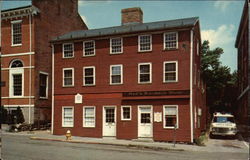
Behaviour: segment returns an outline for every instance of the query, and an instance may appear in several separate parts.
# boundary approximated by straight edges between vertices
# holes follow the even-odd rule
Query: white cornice
[[[20,53],[8,54],[1,54],[0,56],[2,57],[6,57],[19,56],[28,55],[32,55],[36,53],[34,52],[28,52],[24,53]]]

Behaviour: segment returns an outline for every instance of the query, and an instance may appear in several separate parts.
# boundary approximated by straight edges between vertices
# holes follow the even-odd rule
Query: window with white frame
[[[178,75],[177,77],[178,71],[178,62],[176,61],[168,61],[164,62],[164,82],[177,82],[178,80]]]
[[[164,36],[164,49],[177,49],[178,47],[178,33],[176,32],[168,32],[170,33],[165,33]]]
[[[63,71],[63,86],[65,87],[70,86],[74,86],[74,69],[72,68],[64,68]]]
[[[10,83],[9,89],[10,97],[17,96],[23,96],[24,88],[24,73],[23,64],[21,60],[13,60],[11,64],[10,64],[9,77],[9,85]]]
[[[83,107],[83,127],[95,127],[95,107],[93,106],[87,106]]]
[[[177,106],[169,105],[165,105],[163,106],[164,114],[164,128],[174,128],[176,124],[177,129],[178,127],[178,108]]]
[[[110,68],[110,84],[122,84],[123,82],[123,66],[121,65],[111,65]]]
[[[21,45],[22,43],[22,21],[18,20],[19,21],[14,21],[10,22],[12,23],[11,25],[12,41],[12,45]]]
[[[84,56],[94,56],[95,54],[95,41],[87,41],[83,43]]]
[[[74,57],[74,47],[73,43],[65,43],[67,44],[63,44],[63,58],[70,58]]]
[[[123,47],[122,38],[111,38],[110,41],[110,53],[112,54],[116,54],[124,52],[123,51]]]
[[[83,70],[84,74],[83,72],[84,77],[83,78],[83,82],[84,86],[90,86],[95,85],[95,68],[94,66],[90,66],[88,67],[84,67]]]
[[[39,92],[40,98],[48,98],[48,74],[42,73],[40,73],[39,76],[39,82],[40,80],[39,85]]]
[[[147,51],[151,51],[152,49],[152,36],[150,35],[140,35],[139,37],[138,35],[139,47],[139,52]]]
[[[62,127],[73,127],[74,125],[74,111],[73,107],[62,107]]]
[[[132,119],[131,114],[131,106],[121,106],[121,120],[131,120]]]
[[[151,76],[152,72],[152,67],[151,63],[140,63],[138,66],[138,83],[151,83],[152,81],[152,74]]]

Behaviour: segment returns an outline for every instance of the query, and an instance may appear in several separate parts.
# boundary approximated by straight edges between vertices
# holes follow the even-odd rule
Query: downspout
[[[190,32],[190,119],[191,135],[191,143],[193,143],[193,27]]]
[[[29,67],[30,65],[29,70],[29,124],[31,124],[31,94],[32,80],[32,76],[31,78],[32,74],[31,71],[32,71],[31,67],[32,63],[32,58],[30,53],[29,56]],[[30,13],[29,16],[29,22],[30,38],[30,46],[29,51],[31,54],[32,50],[32,34],[31,19],[31,14],[33,13]]]
[[[52,123],[51,121],[51,134],[55,133],[54,132],[54,46],[52,43],[52,110],[51,117],[52,115],[51,119]]]

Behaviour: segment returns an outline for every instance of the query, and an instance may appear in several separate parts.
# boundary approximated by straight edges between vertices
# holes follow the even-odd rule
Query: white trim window
[[[143,84],[147,83],[151,83],[152,81],[152,64],[150,63],[139,63],[138,66],[138,83]]]
[[[132,118],[132,113],[131,106],[121,106],[121,120],[131,120]]]
[[[91,86],[95,85],[95,66],[89,66],[87,67],[83,67],[83,85],[86,86]]]
[[[121,65],[110,65],[110,84],[122,84],[123,82],[123,65],[119,64]]]
[[[111,38],[110,41],[110,54],[119,54],[123,52],[123,39],[121,38]]]
[[[12,21],[11,24],[11,32],[12,42],[12,46],[18,46],[22,44],[22,20],[18,20],[16,21]]]
[[[24,95],[24,70],[23,68],[24,66],[21,60],[13,60],[10,65],[9,76],[9,96],[12,97],[23,97]]]
[[[83,127],[95,127],[95,106],[84,106],[83,109]]]
[[[152,35],[139,35],[138,38],[138,42],[139,46],[138,47],[138,51],[141,52],[152,51]]]
[[[167,32],[169,33],[164,33],[164,50],[175,49],[179,48],[178,47],[178,32]]]
[[[74,57],[74,44],[72,43],[66,43],[64,44],[63,45],[63,58],[70,58]]]
[[[48,73],[42,72],[40,72],[39,77],[39,94],[40,98],[44,99],[43,98],[47,99],[48,97]]]
[[[178,80],[178,62],[176,61],[165,61],[164,64],[163,69],[164,67],[163,73],[164,71],[163,76],[163,82],[177,82]]]
[[[74,86],[74,68],[63,68],[63,87],[70,87]]]
[[[163,106],[163,110],[164,116],[163,114],[164,119],[163,128],[175,128],[175,124],[177,129],[179,125],[178,124],[178,106],[176,105],[165,105]]]
[[[62,127],[73,127],[74,125],[74,107],[68,106],[70,107],[66,106],[68,107],[62,107]]]
[[[83,56],[94,56],[95,54],[95,41],[91,40],[93,41],[89,41],[83,42]]]

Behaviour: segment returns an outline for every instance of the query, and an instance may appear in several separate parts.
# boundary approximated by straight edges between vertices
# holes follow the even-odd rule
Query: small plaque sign
[[[162,122],[162,112],[154,112],[154,122]]]
[[[75,103],[77,104],[81,104],[82,102],[82,95],[78,93],[78,94],[75,95]]]

